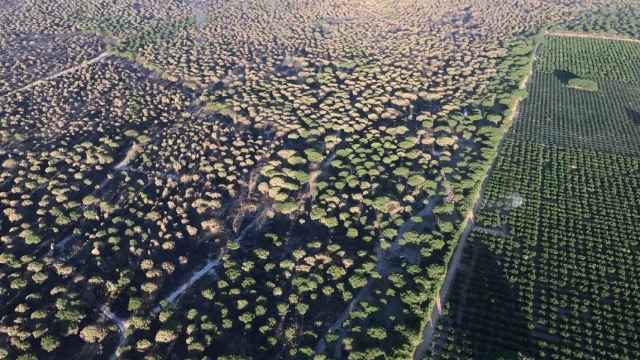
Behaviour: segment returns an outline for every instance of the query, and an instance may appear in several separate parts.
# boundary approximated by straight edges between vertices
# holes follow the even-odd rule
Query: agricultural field
[[[480,250],[487,267],[473,274],[490,286],[472,290],[481,282],[456,280],[446,310],[455,314],[458,299],[477,302],[515,282],[532,296],[545,296],[544,308],[528,304],[533,316],[511,302],[492,302],[514,325],[533,326],[552,351],[560,352],[560,339],[577,348],[578,334],[536,316],[554,305],[564,318],[574,309],[565,304],[577,292],[587,294],[573,322],[595,318],[612,333],[593,340],[591,353],[623,348],[632,356],[634,311],[639,310],[633,294],[638,230],[639,75],[638,44],[548,36],[539,48],[540,33],[573,30],[598,14],[634,7],[625,1],[448,1],[134,0],[94,1],[9,0],[0,4],[0,359],[420,359],[426,346],[442,357],[477,349],[456,343],[458,332],[447,315],[438,324],[435,343],[427,340],[447,277],[460,238],[464,238],[485,177],[506,131],[476,224],[464,252],[461,276]],[[498,245],[514,267],[505,285],[489,257]],[[549,270],[534,280],[529,256],[545,250],[545,259],[532,265]],[[571,276],[584,275],[579,286],[556,295],[553,286],[576,281]],[[634,30],[625,17],[606,21],[621,33]],[[534,349],[526,332],[519,339],[505,338],[520,349]],[[593,272],[573,272],[571,267],[588,266]],[[502,246],[496,232],[513,241]],[[560,226],[566,231],[537,236]],[[520,296],[516,288],[500,296]],[[570,253],[573,262],[557,260]],[[627,322],[612,317],[625,313]],[[467,322],[483,329],[482,321]]]
[[[640,323],[639,268],[640,246],[640,125],[637,114],[640,109],[640,71],[633,60],[640,49],[640,42],[550,35],[545,38],[538,50],[527,98],[522,105],[522,110],[502,143],[494,166],[483,190],[483,198],[463,256],[461,269],[456,278],[432,344],[428,359],[527,358],[572,359],[637,359],[640,355],[637,329]],[[588,79],[598,84],[596,89],[575,88],[569,85],[570,78]]]

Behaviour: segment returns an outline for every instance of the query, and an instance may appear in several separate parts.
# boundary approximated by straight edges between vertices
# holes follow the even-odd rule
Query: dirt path
[[[355,307],[369,291],[369,284],[366,285],[352,300],[346,308],[340,315],[338,318],[327,331],[325,334],[337,331],[342,331],[343,329],[342,323],[344,322]],[[315,353],[319,354],[324,352],[326,348],[325,336],[323,336],[316,346],[315,349]],[[340,344],[340,341],[337,341],[336,348],[333,352],[337,352],[338,348]]]
[[[491,164],[483,179],[479,190],[473,202],[473,207],[468,212],[463,224],[464,230],[448,265],[448,268],[442,285],[434,301],[435,305],[432,311],[429,319],[422,333],[422,341],[416,347],[413,356],[413,360],[420,360],[424,358],[427,351],[431,345],[436,327],[442,313],[442,305],[446,300],[455,277],[461,265],[463,251],[468,241],[467,240],[475,226],[475,217],[480,209],[481,201],[484,196],[484,192],[489,178],[495,166],[495,160],[504,141],[504,136],[502,136],[496,147],[493,158],[490,162]],[[518,115],[520,107],[521,99],[517,99],[512,105],[513,111],[511,116],[506,121],[505,133],[507,132]],[[520,89],[526,89],[528,83],[533,71],[533,60],[532,61],[529,73],[524,77],[520,83]],[[533,52],[534,59],[537,52],[537,47]]]
[[[563,31],[547,31],[544,36],[569,37],[584,38],[622,41],[637,43],[640,43],[640,40],[632,38],[611,34],[586,33]]]
[[[204,266],[199,270],[193,273],[190,278],[179,286],[169,295],[161,301],[153,308],[152,313],[158,313],[162,308],[161,303],[165,302],[171,305],[175,304],[181,295],[191,288],[196,282],[206,275],[211,273],[215,274],[215,270],[220,264],[224,255],[226,254],[227,248],[225,247],[216,258],[207,260]],[[239,244],[250,231],[258,225],[263,210],[256,215],[251,223],[245,227],[241,233],[232,242]]]
[[[389,257],[394,257],[401,249],[399,242],[407,231],[410,231],[417,224],[413,221],[409,220],[402,226],[393,242],[388,250],[384,250],[378,247],[376,251],[377,252],[376,273],[384,274],[388,271],[389,261]],[[362,299],[369,295],[374,282],[371,276],[364,287],[360,290],[332,325],[325,333],[325,335],[332,332],[343,332],[343,323]],[[439,198],[433,196],[416,216],[424,217],[429,216],[432,212]],[[315,347],[315,353],[318,354],[324,352],[326,348],[325,336],[324,335]],[[338,354],[341,341],[344,334],[341,334],[336,342],[334,350],[334,354]]]
[[[119,317],[111,311],[109,307],[105,304],[100,308],[100,312],[107,318],[116,324],[118,328],[119,334],[119,341],[115,351],[110,358],[110,360],[116,360],[118,355],[117,350],[125,345],[127,341],[127,336],[126,332],[129,325],[128,320],[129,319],[125,320]]]
[[[270,206],[266,206],[258,210],[251,223],[246,226],[233,241],[237,244],[241,244],[240,243],[248,233],[259,225],[260,221],[262,221],[263,215],[264,214],[270,210]],[[221,257],[223,255],[220,255],[220,259]]]
[[[115,165],[114,170],[119,170],[123,169],[128,166],[131,160],[132,160],[137,157],[138,153],[142,151],[142,146],[136,143],[134,143],[129,149],[126,154],[125,158],[117,164]]]
[[[193,284],[206,275],[210,273],[215,273],[215,268],[219,263],[219,259],[210,260],[199,270],[193,273],[191,277],[174,291],[160,302],[152,309],[151,314],[157,314],[163,307],[159,304],[165,302],[172,305],[176,303],[180,296],[188,290]],[[100,312],[107,318],[115,323],[119,330],[119,342],[109,359],[111,360],[115,360],[119,358],[119,349],[125,346],[128,340],[128,336],[127,332],[129,324],[129,319],[123,319],[119,317],[110,310],[108,306],[104,305],[100,308]]]
[[[185,292],[196,282],[207,274],[215,271],[215,267],[220,263],[219,259],[213,259],[215,260],[210,260],[198,271],[194,272],[190,278],[169,295],[163,299],[160,303],[164,303],[165,302],[172,305],[176,303],[177,299]],[[159,303],[152,311],[153,314],[158,313],[162,308]]]
[[[445,301],[456,274],[460,268],[463,251],[466,245],[468,236],[474,228],[473,212],[470,212],[465,220],[465,229],[450,261],[448,271],[447,269],[445,280],[438,294],[434,300],[435,305],[432,310],[430,318],[422,333],[422,342],[415,348],[413,359],[420,360],[424,358],[426,352],[430,347],[438,320],[442,314],[442,305]]]
[[[1,96],[6,96],[11,95],[15,93],[23,91],[28,90],[33,87],[43,83],[76,71],[84,67],[86,67],[98,62],[107,57],[114,55],[110,52],[106,51],[93,58],[85,61],[77,65],[67,69],[61,71],[49,76],[42,79],[37,80],[18,89],[11,91]]]
[[[205,276],[213,273],[217,279],[216,269],[221,263],[223,256],[227,253],[226,248],[225,247],[215,259],[210,259],[204,264],[200,270],[194,272],[190,277],[167,296],[158,302],[156,306],[151,310],[151,314],[156,314],[162,310],[164,304],[175,305],[181,296],[186,292],[199,280]],[[101,310],[104,315],[109,318],[117,324],[120,331],[120,341],[109,360],[115,360],[119,357],[118,350],[124,346],[128,340],[128,338],[125,332],[128,325],[128,319],[121,319],[111,312],[107,311],[103,307]],[[258,225],[259,219],[259,213],[254,219],[233,241],[238,244],[246,235],[249,231]]]

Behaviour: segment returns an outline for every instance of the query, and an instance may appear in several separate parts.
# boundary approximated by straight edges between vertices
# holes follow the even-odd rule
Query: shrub
[[[567,84],[568,87],[580,90],[591,91],[598,91],[598,83],[592,80],[580,78],[575,78],[570,80],[569,80]]]

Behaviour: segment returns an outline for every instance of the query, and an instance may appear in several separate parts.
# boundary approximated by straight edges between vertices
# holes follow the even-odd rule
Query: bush
[[[588,91],[598,91],[598,83],[592,80],[580,78],[575,78],[568,81],[567,86],[571,88]]]

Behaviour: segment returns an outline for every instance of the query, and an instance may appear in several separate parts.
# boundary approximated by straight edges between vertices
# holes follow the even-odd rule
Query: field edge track
[[[596,39],[616,41],[623,41],[627,42],[640,43],[640,39],[638,39],[617,35],[613,34],[601,33],[584,33],[580,32],[560,31],[547,31],[543,33],[545,36],[578,38],[589,39]]]
[[[453,252],[447,265],[447,270],[445,274],[436,296],[432,303],[431,313],[426,319],[421,331],[420,340],[415,346],[413,356],[413,360],[422,360],[431,345],[439,319],[443,315],[442,306],[445,302],[451,287],[461,264],[462,255],[468,238],[475,226],[475,218],[479,211],[485,188],[493,171],[498,155],[513,122],[517,120],[521,104],[524,98],[518,96],[512,103],[510,107],[511,113],[505,120],[505,124],[501,131],[500,138],[494,148],[494,152],[492,157],[488,162],[489,165],[480,183],[478,189],[472,197],[471,207],[467,212],[465,219],[461,225],[460,229],[463,229],[460,233]],[[523,77],[519,85],[520,90],[527,89],[530,80],[534,71],[533,67],[538,49],[542,41],[536,41],[536,45],[531,55],[531,59],[528,65],[528,71],[525,77]]]
[[[505,129],[496,147],[496,151],[490,162],[490,166],[482,180],[479,190],[474,196],[472,201],[473,207],[468,212],[463,225],[463,230],[447,268],[443,283],[434,302],[434,306],[424,328],[422,335],[422,342],[418,343],[414,351],[413,360],[423,360],[431,347],[439,319],[442,315],[442,305],[446,300],[451,286],[456,276],[468,237],[475,228],[475,217],[479,212],[483,197],[484,190],[494,169],[501,148],[506,140],[506,136],[513,123],[517,120],[523,99],[519,97],[511,107],[513,112],[507,122]],[[537,51],[547,37],[564,37],[582,39],[606,40],[612,42],[620,41],[640,44],[640,39],[632,38],[613,34],[546,30],[541,32],[542,36],[533,53],[533,61],[529,64],[530,70],[521,83],[520,89],[525,89],[529,83],[534,72]]]
[[[84,61],[79,64],[52,74],[48,76],[41,79],[36,80],[17,89],[12,90],[0,96],[9,96],[16,93],[28,90],[40,84],[53,80],[57,78],[74,72],[78,70],[96,63],[108,57],[116,54],[110,51],[105,51],[90,59]]]

